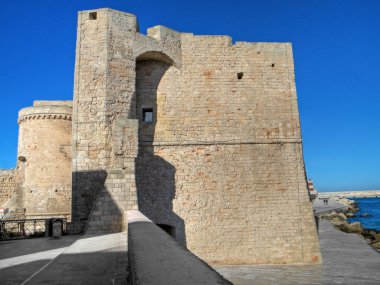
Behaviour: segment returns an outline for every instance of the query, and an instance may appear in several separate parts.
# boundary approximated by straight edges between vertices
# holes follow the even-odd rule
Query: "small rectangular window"
[[[90,12],[89,15],[89,19],[92,20],[96,20],[97,18],[97,12]]]
[[[153,109],[151,108],[145,108],[141,111],[143,111],[143,122],[153,122]]]

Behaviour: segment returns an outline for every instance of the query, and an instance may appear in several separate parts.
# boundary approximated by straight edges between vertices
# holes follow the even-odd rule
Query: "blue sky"
[[[380,189],[380,31],[380,1],[374,0],[304,0],[294,1],[268,0],[212,1],[146,0],[142,1],[82,0],[0,0],[1,23],[0,28],[0,122],[1,126],[0,155],[0,168],[11,168],[15,165],[17,153],[17,113],[19,109],[32,105],[33,100],[72,99],[74,70],[77,11],[81,10],[108,7],[136,14],[143,34],[148,27],[161,24],[182,32],[191,32],[195,34],[228,34],[236,41],[262,41],[293,42],[297,89],[302,130],[305,163],[308,176],[314,180],[316,188],[321,191],[330,191],[360,189]]]

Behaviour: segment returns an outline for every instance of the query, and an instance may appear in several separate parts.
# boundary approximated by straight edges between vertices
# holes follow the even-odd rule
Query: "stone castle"
[[[0,205],[28,218],[43,217],[70,217],[70,232],[113,232],[124,230],[127,210],[136,208],[198,256],[210,263],[229,264],[304,264],[321,262],[318,238],[305,175],[291,43],[263,43],[233,42],[229,36],[202,36],[178,32],[159,25],[149,29],[146,36],[140,33],[135,15],[108,9],[79,11],[73,101],[36,101],[33,106],[21,110],[19,114],[19,137],[17,169],[0,172]]]

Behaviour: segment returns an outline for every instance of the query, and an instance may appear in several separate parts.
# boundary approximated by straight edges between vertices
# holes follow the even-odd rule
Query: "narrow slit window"
[[[143,122],[149,122],[147,123],[153,122],[153,109],[151,108],[144,108],[142,114],[143,112]]]
[[[92,20],[96,20],[97,18],[97,12],[90,12],[89,15],[89,19]]]

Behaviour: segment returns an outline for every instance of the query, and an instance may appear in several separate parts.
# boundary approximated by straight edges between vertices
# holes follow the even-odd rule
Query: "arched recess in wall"
[[[164,53],[155,51],[149,51],[143,53],[136,58],[136,115],[139,122],[139,142],[148,143],[162,139],[162,137],[158,131],[162,128],[159,118],[170,116],[170,108],[167,104],[167,99],[171,99],[178,91],[176,87],[178,69],[176,68],[172,59]]]
[[[175,196],[176,188],[175,177],[176,169],[168,160],[164,154],[155,152],[153,143],[160,142],[166,142],[172,139],[171,121],[181,119],[180,114],[176,113],[176,108],[175,104],[178,99],[179,85],[179,77],[180,71],[174,64],[171,58],[162,53],[156,52],[146,52],[137,57],[136,62],[136,114],[139,121],[139,152],[136,161],[136,184],[139,208],[140,211],[167,232],[183,244],[186,244],[184,225],[184,221],[173,212],[173,200]]]

